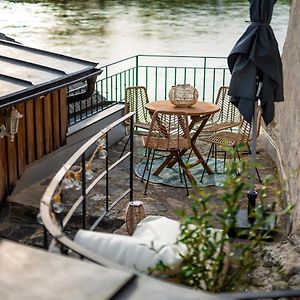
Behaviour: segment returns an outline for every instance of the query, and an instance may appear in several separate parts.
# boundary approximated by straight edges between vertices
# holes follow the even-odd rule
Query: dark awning
[[[274,102],[278,102],[283,101],[283,86],[282,65],[277,42],[270,24],[272,16],[273,7],[277,0],[249,0],[250,4],[250,15],[251,23],[244,34],[243,34],[234,47],[228,58],[228,65],[232,75],[228,94],[232,96],[231,101],[236,106],[247,121],[250,123],[254,112],[254,103],[256,99],[257,83],[259,79],[263,84],[260,96],[263,118],[267,125],[274,119]]]
[[[63,87],[101,73],[101,69],[97,68],[98,63],[88,61],[50,52],[24,46],[20,44],[0,39],[0,108],[13,105],[26,99],[32,98]]]

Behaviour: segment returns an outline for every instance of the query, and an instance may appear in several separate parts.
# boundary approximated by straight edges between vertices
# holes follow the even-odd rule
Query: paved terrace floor
[[[17,194],[10,197],[8,204],[1,212],[0,236],[26,244],[38,246],[42,246],[42,228],[36,221],[40,199],[51,178],[44,178],[43,180]],[[174,219],[178,219],[176,210],[183,208],[190,212],[191,207],[191,199],[186,196],[186,192],[184,188],[176,188],[158,184],[149,183],[148,192],[145,196],[144,191],[145,183],[141,183],[140,179],[134,175],[134,200],[138,200],[143,201],[145,209],[147,215],[161,215]],[[271,175],[273,180],[268,190],[267,202],[274,200],[274,193],[280,189],[279,181],[277,178],[277,171],[275,163],[270,159],[263,149],[258,144],[258,151],[257,159],[260,166],[259,171],[262,178]],[[98,230],[126,234],[126,228],[124,222],[124,218],[126,206],[126,200],[117,206],[109,215]],[[112,198],[115,193],[125,189],[123,187],[128,185],[128,164],[124,164],[110,175],[110,194]],[[105,188],[105,180],[97,189],[91,193],[88,208],[89,224],[98,216],[95,212],[101,205],[103,208],[103,197],[100,192]],[[213,200],[211,204],[216,212],[222,210],[222,205],[218,199],[218,195],[222,192],[219,187],[213,186],[205,187],[205,190],[213,194]],[[273,269],[270,267],[267,275],[264,269],[261,273],[264,278],[268,278],[269,282],[262,285],[259,275],[255,276],[258,286],[254,285],[254,289],[271,289]],[[144,158],[141,149],[141,136],[135,136],[135,147],[134,164],[138,163]],[[112,147],[109,152],[110,158],[114,161],[118,158],[125,142],[122,141]],[[71,237],[80,226],[80,212],[77,213],[68,229]],[[78,194],[74,190],[66,190],[63,197],[66,207],[70,207],[72,200]],[[281,239],[285,238],[284,231],[284,224],[280,223],[278,227],[279,232],[275,237],[275,243],[270,243],[270,245],[279,245]],[[94,163],[94,168],[102,169],[104,165],[103,160],[97,159]],[[242,201],[242,206],[246,207],[247,191],[246,189]],[[207,145],[199,145],[203,152],[207,154]],[[257,182],[257,190],[262,186]],[[288,288],[284,284],[281,288]]]

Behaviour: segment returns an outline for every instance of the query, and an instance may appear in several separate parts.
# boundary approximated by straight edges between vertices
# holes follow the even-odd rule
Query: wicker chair
[[[220,87],[218,92],[217,97],[215,104],[216,104],[221,108],[217,113],[213,114],[207,124],[202,131],[202,133],[210,133],[232,128],[238,126],[240,123],[240,114],[238,110],[230,101],[230,97],[228,94],[228,87],[224,86]]]
[[[147,91],[144,86],[133,86],[131,87],[127,87],[125,93],[125,114],[131,112],[135,112],[133,125],[135,129],[140,128],[147,132],[149,130],[151,121],[151,117],[148,111],[145,106],[149,101]],[[129,142],[129,137],[125,144],[120,156],[121,158]],[[125,124],[126,128],[130,125],[130,121],[126,119]],[[145,155],[146,157],[146,152]]]
[[[249,144],[252,138],[251,134],[252,128],[251,124],[241,118],[240,124],[237,132],[225,131],[219,131],[209,136],[203,136],[198,139],[207,143],[211,143],[211,145],[207,159],[206,163],[207,163],[214,148],[214,146],[219,145],[227,147],[232,147],[234,150],[234,155],[235,153],[240,161],[240,157],[237,146],[241,144],[247,145],[250,154],[251,150]],[[258,113],[257,124],[257,136],[259,136],[261,123],[261,112],[260,109]],[[261,183],[261,179],[257,168],[255,168],[259,180]],[[224,153],[224,166],[225,168],[226,154],[226,150]],[[202,173],[201,182],[202,180],[205,172],[205,168]],[[215,169],[216,167],[216,153],[215,151]]]
[[[134,127],[149,130],[151,121],[151,117],[149,113],[146,109],[145,106],[149,101],[147,91],[145,87],[141,86],[134,86],[132,87],[128,87],[126,88],[125,97],[125,114],[129,112],[135,112],[134,121]]]
[[[147,160],[141,181],[144,180],[145,173],[148,168],[150,157],[152,153],[152,156],[148,176],[144,194],[146,195],[150,175],[156,151],[165,151],[169,152],[172,159],[174,156],[178,163],[180,177],[182,180],[181,168],[183,171],[183,176],[187,193],[188,195],[188,189],[186,179],[186,174],[191,179],[191,175],[181,158],[180,153],[181,150],[189,149],[191,145],[188,122],[188,118],[186,113],[180,111],[173,113],[162,111],[155,111],[153,115],[148,135],[142,137],[144,147],[150,151],[148,151]],[[166,159],[157,170],[160,171],[167,166]]]

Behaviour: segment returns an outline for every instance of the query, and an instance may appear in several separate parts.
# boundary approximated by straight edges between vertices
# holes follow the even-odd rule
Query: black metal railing
[[[199,99],[205,101],[214,103],[219,86],[227,85],[230,78],[230,74],[227,65],[226,57],[183,56],[157,55],[137,55],[100,67],[103,71],[100,77],[96,83],[96,88],[93,96],[85,100],[69,103],[69,125],[75,124],[107,108],[124,101],[125,91],[128,86],[136,86],[140,85],[146,87],[150,101],[163,100],[168,99],[168,93],[172,86],[181,83],[190,84],[196,87],[199,93]],[[85,85],[80,83],[69,88],[69,95],[81,93],[87,89]]]
[[[53,247],[57,242],[60,246],[62,254],[67,254],[69,249],[82,256],[95,262],[108,266],[114,265],[113,264],[93,254],[72,241],[65,230],[68,223],[76,211],[81,207],[81,229],[95,230],[100,223],[111,210],[122,200],[128,198],[129,202],[133,200],[133,117],[134,113],[130,113],[106,127],[94,136],[72,155],[72,156],[62,167],[56,174],[50,183],[42,198],[40,208],[40,215],[44,229],[44,248]],[[122,155],[114,162],[109,161],[110,152],[109,149],[109,139],[111,131],[120,127],[120,130],[124,130],[123,126],[124,122],[129,119],[130,120],[129,141],[129,151],[124,151]],[[118,196],[112,200],[109,193],[110,182],[109,177],[110,173],[126,160],[129,161],[128,188]],[[87,206],[91,192],[101,180],[105,180],[105,196],[104,207],[88,229],[87,225]],[[63,207],[64,203],[62,197],[65,185],[70,184],[65,180],[75,180],[80,180],[80,194],[64,217],[63,216],[63,211],[59,206]],[[87,173],[90,172],[90,160],[87,160],[87,154],[93,149],[93,155],[98,151],[106,151],[107,154],[105,158],[104,168],[88,185],[87,178]],[[99,141],[102,141],[105,136],[105,145],[98,145]],[[76,171],[71,171],[74,166]]]

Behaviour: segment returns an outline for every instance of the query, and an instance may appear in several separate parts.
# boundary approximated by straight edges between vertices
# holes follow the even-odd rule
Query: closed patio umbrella
[[[274,102],[278,102],[283,101],[283,87],[282,64],[277,42],[270,24],[274,6],[277,0],[249,0],[250,6],[250,17],[251,23],[236,44],[228,57],[228,65],[232,75],[228,93],[231,97],[231,101],[239,110],[245,120],[252,123],[252,139],[251,152],[253,164],[256,160],[256,134],[257,102],[259,98],[262,111],[262,116],[267,126],[274,119]],[[255,170],[253,165],[251,172],[252,183],[248,194],[249,206],[254,207],[257,194],[255,190]]]

